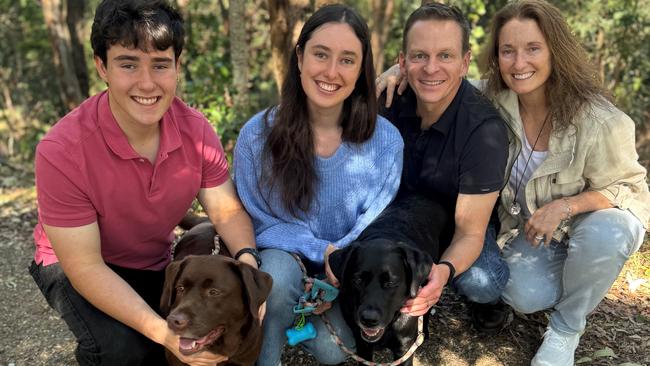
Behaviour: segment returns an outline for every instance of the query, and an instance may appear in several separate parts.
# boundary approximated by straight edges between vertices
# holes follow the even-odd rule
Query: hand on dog
[[[440,297],[449,276],[449,268],[444,265],[438,265],[434,264],[428,277],[429,281],[426,285],[419,290],[416,297],[408,300],[400,311],[409,315],[410,316],[420,316],[425,314],[432,306],[436,304]]]
[[[549,245],[555,231],[560,224],[562,220],[566,215],[566,204],[560,199],[549,202],[536,210],[525,225],[526,239],[535,247],[542,243],[547,246]],[[543,235],[545,239],[541,240],[534,237]]]
[[[264,301],[259,308],[258,314],[260,323],[262,323],[263,320],[265,316],[266,312],[266,301]]]
[[[338,288],[340,285],[339,281],[333,273],[329,264],[329,255],[333,252],[337,250],[337,249],[333,244],[329,244],[327,248],[324,256],[325,266],[325,273],[327,277],[327,281],[333,286]],[[313,312],[314,314],[319,315],[330,309],[332,306],[331,302],[324,302],[318,306]]]
[[[331,269],[329,263],[329,255],[333,252],[337,250],[337,249],[333,244],[329,244],[326,250],[324,258],[325,266],[325,273],[327,277],[329,283],[333,286],[339,288],[340,284],[338,280]]]

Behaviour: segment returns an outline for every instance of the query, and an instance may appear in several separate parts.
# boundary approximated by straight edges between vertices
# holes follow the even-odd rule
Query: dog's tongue
[[[223,327],[219,327],[211,331],[205,336],[199,339],[193,338],[187,338],[181,337],[179,341],[179,349],[183,352],[191,352],[196,351],[206,344],[210,344],[216,340],[223,332]]]
[[[179,348],[182,350],[188,350],[186,351],[192,350],[196,345],[197,347],[197,339],[187,338],[180,338],[179,344]]]

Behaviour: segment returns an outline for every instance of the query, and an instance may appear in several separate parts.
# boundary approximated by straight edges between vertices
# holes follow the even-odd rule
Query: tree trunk
[[[184,21],[185,41],[183,52],[180,57],[181,61],[181,67],[183,79],[179,81],[181,82],[177,88],[177,91],[184,90],[184,83],[193,81],[193,76],[189,67],[189,63],[187,61],[194,59],[196,56],[196,52],[193,28],[194,17],[188,8],[189,0],[176,0],[176,6]]]
[[[281,92],[282,84],[288,70],[289,56],[294,51],[293,46],[302,27],[304,15],[310,4],[309,0],[268,0],[270,20],[270,33],[272,53],[273,72],[279,92]]]
[[[88,97],[89,89],[89,80],[88,69],[86,63],[85,54],[82,40],[86,38],[80,38],[80,35],[84,35],[84,14],[87,0],[68,0],[67,17],[67,24],[70,34],[71,48],[75,74],[79,84],[81,94],[84,99]]]
[[[76,27],[80,19],[69,19],[68,6],[68,0],[42,0],[42,6],[45,22],[47,27],[54,53],[54,63],[60,86],[60,96],[67,109],[73,109],[83,101],[88,95],[87,78],[87,72],[84,61],[83,67],[77,67],[80,61],[75,61],[75,48],[79,48],[74,43],[73,38],[76,38],[76,42],[80,44],[76,34]],[[73,18],[84,13],[77,10],[78,4],[84,2],[71,0],[73,10],[71,13]],[[78,75],[83,75],[86,85],[84,90]],[[68,25],[70,24],[75,25],[72,29]]]
[[[384,45],[386,44],[390,29],[390,24],[387,24],[390,20],[393,14],[394,6],[394,0],[372,0],[371,4],[372,18],[372,24],[371,41],[375,68],[379,74],[384,71]]]
[[[229,30],[231,62],[233,73],[233,85],[235,90],[235,94],[233,100],[235,113],[237,118],[245,118],[248,114],[248,70],[249,50],[247,41],[246,22],[246,0],[230,0],[229,19],[230,26]]]

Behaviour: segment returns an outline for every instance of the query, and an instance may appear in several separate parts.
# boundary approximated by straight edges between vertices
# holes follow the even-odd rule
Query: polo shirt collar
[[[447,135],[449,131],[454,124],[458,110],[459,110],[463,94],[469,85],[467,80],[463,79],[453,100],[443,113],[436,123],[432,124],[428,130],[435,130],[445,135]],[[421,119],[417,114],[417,99],[413,90],[409,86],[404,95],[398,118],[401,119],[416,119],[419,126]]]
[[[98,112],[98,124],[106,143],[113,153],[123,159],[132,159],[141,158],[139,154],[130,145],[126,136],[119,126],[110,108],[108,91],[104,91],[99,99]],[[159,155],[165,155],[181,146],[181,139],[179,130],[170,108],[170,110],[164,114],[160,124],[160,140]]]

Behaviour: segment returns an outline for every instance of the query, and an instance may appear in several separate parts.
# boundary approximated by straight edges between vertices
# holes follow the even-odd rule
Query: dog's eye
[[[357,277],[352,280],[353,285],[359,287],[363,285],[363,281],[362,278],[358,277]]]
[[[389,281],[388,281],[384,283],[384,288],[393,288],[398,286],[397,282]]]
[[[210,288],[208,291],[208,295],[212,297],[216,297],[220,295],[221,295],[221,291],[215,288]]]
[[[185,290],[184,286],[177,286],[176,289],[176,291],[178,295],[182,294]]]

